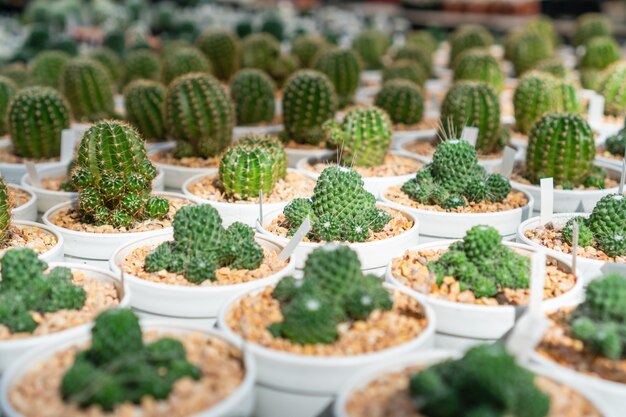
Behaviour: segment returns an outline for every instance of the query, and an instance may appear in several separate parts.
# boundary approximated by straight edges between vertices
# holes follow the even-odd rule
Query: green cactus
[[[295,72],[299,69],[300,65],[298,59],[292,54],[282,54],[271,62],[267,71],[279,88],[283,87],[287,79]]]
[[[166,140],[164,117],[164,106],[166,94],[166,87],[162,84],[156,81],[146,80],[137,80],[130,83],[124,90],[124,99],[126,114],[126,118],[129,123],[135,126],[144,139],[150,142],[155,142]]]
[[[59,51],[45,51],[38,54],[29,65],[32,79],[34,84],[59,89],[60,87],[60,80],[61,74],[66,64],[70,61],[71,57],[69,54]]]
[[[603,71],[594,69],[585,68],[581,68],[579,71],[580,80],[582,87],[588,89],[593,90],[597,90],[599,81],[600,81]]]
[[[428,75],[419,64],[408,60],[399,60],[383,68],[382,74],[383,82],[398,79],[402,79],[410,81],[421,87],[425,85],[426,80],[428,79]]]
[[[168,85],[175,79],[183,75],[191,73],[212,73],[212,65],[199,49],[191,47],[186,47],[171,52],[164,58],[163,73],[163,79],[165,84]]]
[[[605,142],[604,146],[608,152],[614,155],[622,157],[622,156],[626,156],[626,127],[623,128],[614,135],[608,137]]]
[[[6,184],[4,180],[0,176],[0,244],[5,244],[10,236],[11,212],[13,205],[10,191]]]
[[[273,13],[269,13],[264,19],[261,24],[260,31],[270,35],[279,42],[284,41],[285,23],[281,17]]]
[[[61,75],[61,91],[68,101],[74,118],[79,121],[86,121],[95,122],[105,118],[109,118],[114,116],[114,108],[113,91],[110,78],[102,65],[94,61],[81,58],[76,58],[67,63]]]
[[[405,45],[395,51],[393,55],[394,61],[403,60],[407,60],[415,62],[423,68],[425,74],[429,77],[432,72],[432,57],[430,52],[426,49],[419,45]]]
[[[240,62],[242,68],[254,68],[266,71],[268,71],[273,61],[279,57],[280,53],[280,46],[276,39],[268,34],[259,33],[255,34],[251,34],[242,40]]]
[[[438,45],[438,41],[429,31],[425,30],[420,30],[411,32],[406,35],[406,44],[415,44],[420,45],[430,52],[431,54],[437,51]]]
[[[458,62],[454,70],[454,81],[464,80],[477,81],[483,82],[489,85],[494,89],[496,93],[501,93],[504,87],[504,73],[498,60],[487,51],[483,50],[475,50],[474,49],[465,52],[458,57]]]
[[[103,121],[95,124],[85,132],[80,142],[74,167],[72,173],[72,181],[79,194],[78,207],[84,221],[99,225],[106,224],[119,228],[130,227],[136,221],[145,219],[162,218],[168,214],[169,205],[165,199],[158,197],[151,197],[151,183],[158,173],[147,157],[144,141],[135,129],[121,122]]]
[[[553,57],[555,53],[553,44],[547,41],[543,35],[535,31],[527,31],[518,37],[512,51],[512,59],[516,74],[520,75],[533,68],[543,60]]]
[[[18,88],[16,84],[10,79],[5,77],[0,76],[0,136],[6,135],[8,127],[6,120],[6,116],[8,112],[10,102],[14,95],[15,95]]]
[[[327,141],[342,150],[340,163],[346,165],[372,167],[381,165],[391,145],[392,133],[391,122],[386,112],[375,106],[357,106],[348,111],[341,124],[334,120],[329,120],[323,124],[323,128],[326,134]]]
[[[262,71],[255,69],[243,69],[235,74],[230,86],[230,94],[235,106],[237,120],[237,124],[241,126],[250,125],[256,125],[262,123],[268,123],[274,120],[275,112],[275,87],[271,79]]]
[[[162,79],[162,65],[159,56],[154,52],[147,50],[138,50],[129,52],[125,59],[125,85],[135,80],[140,79],[159,81]]]
[[[554,57],[551,58],[543,59],[536,64],[533,69],[534,70],[548,73],[558,79],[566,79],[568,75],[568,71],[561,59]]]
[[[0,76],[7,78],[11,80],[15,83],[18,88],[22,88],[30,84],[31,80],[30,78],[30,74],[26,65],[20,62],[16,62],[14,63],[5,65],[0,68]]]
[[[215,77],[223,81],[228,81],[237,70],[239,65],[239,44],[235,34],[232,31],[220,29],[209,29],[202,33],[196,41],[197,47],[201,50],[212,65]]]
[[[454,31],[451,35],[449,40],[451,47],[449,64],[452,65],[456,62],[457,57],[463,52],[475,48],[486,48],[491,46],[494,42],[493,37],[487,29],[481,26],[475,25],[463,25]]]
[[[361,32],[353,39],[351,47],[360,57],[366,70],[374,70],[381,69],[383,66],[382,58],[391,44],[390,38],[385,34],[375,30],[369,29]]]
[[[576,22],[576,26],[573,38],[573,42],[575,46],[585,45],[595,37],[611,37],[613,30],[610,20],[604,15],[596,13],[587,13],[579,17]]]
[[[562,235],[564,242],[569,245],[573,245],[573,226],[576,222],[579,226],[578,239],[578,246],[583,247],[591,246],[593,243],[593,233],[589,227],[587,223],[587,218],[580,216],[576,216],[567,221],[565,225],[562,230]]]
[[[232,139],[232,132],[234,120],[234,110],[233,105],[226,92],[217,79],[208,74],[201,74],[194,73],[178,77],[168,88],[165,107],[166,125],[170,137],[177,141],[176,157],[196,156],[206,158],[216,156],[228,147]]]
[[[118,55],[115,52],[108,48],[103,47],[92,51],[88,54],[88,58],[98,62],[106,69],[110,78],[113,83],[117,83],[121,81],[123,74],[122,68],[123,70],[122,62]]]
[[[610,37],[595,37],[585,44],[585,50],[580,62],[580,68],[589,68],[603,70],[611,64],[620,60],[621,56],[620,47],[614,39]]]
[[[559,97],[560,105],[559,107],[561,112],[566,113],[577,114],[581,113],[581,105],[579,101],[577,93],[576,88],[571,82],[564,80],[557,80],[557,90]]]
[[[560,98],[561,96],[556,79],[549,74],[531,71],[524,75],[515,90],[513,98],[514,110],[516,121],[516,128],[520,133],[528,134],[536,121],[544,115],[548,113],[561,111],[562,102]]]
[[[291,53],[297,57],[300,63],[303,68],[312,68],[316,60],[317,56],[330,46],[323,37],[318,35],[308,34],[296,37],[293,42],[291,50]]]
[[[300,70],[289,78],[283,91],[283,121],[287,138],[298,143],[316,145],[320,143],[324,137],[322,125],[326,120],[332,119],[337,108],[337,98],[331,82],[324,74],[313,70]]]
[[[613,116],[624,116],[626,113],[626,61],[617,61],[606,68],[600,77],[596,86],[596,91],[605,98],[605,114]]]
[[[594,237],[597,247],[609,256],[621,256],[626,255],[626,227],[624,222],[626,219],[626,200],[623,195],[617,194],[611,194],[601,198],[593,210],[587,223]]]
[[[394,124],[411,125],[417,124],[422,120],[424,109],[424,98],[421,89],[415,84],[407,80],[398,79],[385,82],[375,98],[375,105],[379,107],[389,114],[389,116]]]
[[[253,26],[252,22],[248,19],[246,19],[239,21],[235,26],[235,30],[239,39],[242,39],[249,35],[253,33]]]
[[[339,100],[340,107],[344,107],[352,103],[357,89],[359,85],[362,66],[360,59],[354,51],[347,49],[329,49],[320,52],[315,61],[313,68],[327,75],[333,84]]]

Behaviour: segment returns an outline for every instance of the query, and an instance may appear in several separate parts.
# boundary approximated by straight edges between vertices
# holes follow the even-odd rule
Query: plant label
[[[595,123],[593,124],[601,123],[604,113],[605,100],[603,96],[598,94],[595,94],[590,97],[588,107],[588,119],[589,123]]]
[[[279,261],[283,262],[287,260],[292,254],[305,236],[308,234],[312,227],[310,218],[308,215],[306,218],[297,230],[292,238],[278,256]]]
[[[68,162],[72,160],[76,143],[77,136],[75,131],[71,129],[65,129],[62,131],[61,142],[61,147],[60,160],[63,162]]]
[[[35,163],[32,161],[26,161],[25,164],[29,179],[32,185],[37,187],[39,188],[43,188],[41,181],[41,180],[36,169]]]
[[[479,131],[479,129],[475,127],[464,127],[461,134],[461,139],[467,141],[475,147]]]
[[[517,152],[513,147],[507,146],[504,151],[503,159],[500,168],[500,174],[507,178],[510,178],[513,170],[515,160],[515,156]]]
[[[541,189],[540,193],[541,197],[540,216],[540,223],[542,226],[546,224],[552,220],[553,214],[554,185],[553,178],[542,178],[540,184]]]
[[[263,223],[263,217],[264,219],[263,212],[263,191],[261,190],[259,190],[259,218],[258,220],[262,227]]]
[[[578,242],[579,238],[579,226],[578,222],[573,222],[572,229],[572,272],[576,275],[577,261]]]
[[[622,161],[622,167],[620,180],[618,192],[619,194],[623,194],[624,189],[624,185],[626,178],[626,159],[625,157]]]

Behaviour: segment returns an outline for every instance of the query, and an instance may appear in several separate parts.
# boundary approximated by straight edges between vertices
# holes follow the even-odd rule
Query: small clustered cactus
[[[268,123],[274,120],[275,112],[275,87],[273,82],[267,74],[260,70],[250,68],[244,69],[236,73],[231,82],[230,89],[230,94],[235,106],[237,122],[238,126],[257,125],[261,123]]]
[[[421,66],[415,62],[408,60],[398,60],[383,68],[382,73],[383,82],[385,82],[396,79],[404,79],[412,82],[423,88],[428,77],[427,74]]]
[[[237,70],[239,65],[239,43],[234,33],[228,30],[220,29],[209,29],[201,34],[196,41],[197,47],[201,50],[212,65],[215,77],[223,81],[228,81]]]
[[[387,311],[393,308],[393,299],[388,290],[384,287],[381,279],[373,275],[364,275],[361,270],[361,264],[356,253],[347,246],[329,244],[315,250],[309,255],[305,264],[302,278],[285,277],[274,288],[272,295],[279,303],[284,321],[271,324],[268,329],[274,337],[281,337],[299,345],[332,343],[340,336],[336,326],[345,321],[366,320],[372,311],[377,310]]]
[[[124,102],[126,113],[126,118],[129,123],[136,127],[139,132],[146,141],[153,142],[163,141],[166,137],[165,131],[164,114],[164,108],[166,93],[166,87],[158,81],[146,80],[139,79],[132,82],[124,89]]]
[[[576,22],[576,26],[573,41],[575,46],[586,45],[591,40],[596,37],[600,37],[611,36],[613,31],[612,26],[608,18],[602,14],[594,13],[587,13],[579,17]]]
[[[201,51],[196,48],[190,47],[178,49],[167,54],[166,58],[164,59],[163,72],[163,79],[165,84],[168,85],[177,78],[183,75],[191,73],[212,73],[212,68],[211,64],[206,58]]]
[[[280,46],[277,40],[269,34],[261,33],[256,33],[248,36],[242,40],[240,62],[242,68],[254,68],[266,71],[268,71],[273,61],[279,57],[280,53]]]
[[[18,89],[17,85],[10,79],[2,76],[0,76],[0,136],[6,135],[8,128],[8,124],[6,120],[6,116],[8,112],[10,102],[13,97],[16,93]]]
[[[174,384],[183,377],[198,381],[202,374],[201,369],[188,361],[184,345],[177,339],[170,337],[162,337],[150,343],[144,342],[138,317],[129,309],[109,309],[98,316],[91,331],[91,344],[89,348],[77,354],[71,367],[63,374],[60,389],[63,400],[85,409],[97,406],[105,412],[112,412],[118,404],[129,403],[140,404],[148,398],[158,401],[167,399],[174,388]]]
[[[391,215],[386,211],[376,207],[376,198],[364,188],[363,180],[357,172],[349,168],[338,166],[330,166],[321,172],[314,189],[314,194],[310,199],[298,198],[291,201],[285,208],[283,212],[290,234],[294,233],[306,218],[310,218],[312,228],[309,236],[314,240],[321,241],[336,241],[363,242],[368,238],[371,232],[376,233],[382,230],[391,220]]]
[[[361,32],[353,39],[351,47],[361,58],[366,70],[375,70],[383,68],[383,57],[387,51],[391,43],[389,37],[385,34],[376,30],[369,29]]]
[[[222,225],[222,220],[216,209],[208,204],[183,207],[177,211],[173,221],[174,235],[174,240],[162,243],[148,254],[145,260],[145,272],[157,272],[163,270],[183,275],[190,283],[199,284],[207,280],[213,281],[217,280],[216,271],[222,267],[229,267],[235,269],[242,269],[253,270],[259,267],[264,258],[263,250],[255,240],[253,228],[238,222],[233,223],[226,230]]]
[[[61,76],[61,90],[68,101],[74,118],[79,121],[84,121],[95,122],[106,118],[110,118],[114,116],[114,106],[113,91],[110,79],[105,68],[97,62],[81,58],[76,58],[67,63]]]
[[[296,37],[293,42],[291,50],[291,53],[297,57],[302,68],[312,68],[317,56],[329,46],[325,39],[318,35],[308,34]]]
[[[612,116],[622,116],[626,115],[626,61],[617,61],[609,66],[604,70],[597,83],[596,90],[600,95],[604,96],[605,102],[605,114]]]
[[[396,79],[384,83],[382,87],[375,97],[375,105],[386,111],[394,124],[409,125],[413,125],[419,123],[422,119],[424,111],[424,99],[422,91],[419,86],[408,80]]]
[[[66,64],[71,60],[71,56],[65,52],[57,51],[45,51],[38,54],[29,65],[29,68],[33,82],[36,85],[51,87],[56,89],[60,89],[60,78]]]
[[[475,48],[489,48],[494,42],[493,36],[491,34],[486,28],[476,25],[463,25],[454,31],[450,37],[450,46],[451,44],[450,58],[449,62],[451,66],[455,65],[457,57],[463,52]]]
[[[127,84],[135,80],[140,79],[159,81],[162,79],[162,65],[159,56],[154,52],[147,50],[136,50],[128,53],[125,59],[125,83]]]
[[[360,81],[361,67],[361,63],[359,58],[354,51],[347,49],[330,49],[321,52],[317,57],[313,66],[314,69],[323,73],[328,77],[333,84],[338,97],[340,106],[344,107],[352,103]]]
[[[504,81],[505,77],[499,61],[494,56],[490,54],[488,50],[478,50],[472,49],[461,54],[458,59],[458,62],[454,70],[454,81],[464,80],[477,81],[483,82],[489,85],[498,93],[502,92],[504,85]]]
[[[516,123],[516,128],[520,133],[528,134],[536,121],[547,113],[560,112],[562,105],[558,83],[554,77],[547,73],[532,71],[523,76],[514,92],[513,100]]]

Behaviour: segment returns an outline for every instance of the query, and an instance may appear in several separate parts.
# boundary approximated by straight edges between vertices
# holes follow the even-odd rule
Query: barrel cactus
[[[147,50],[136,50],[128,53],[125,59],[125,82],[127,84],[137,79],[144,79],[156,81],[160,81],[162,78],[162,65],[159,56],[154,52]]]
[[[65,67],[61,76],[61,90],[68,101],[74,118],[79,121],[88,121],[93,122],[114,116],[114,109],[113,90],[111,85],[111,81],[105,69],[99,63],[82,58],[70,60]]]
[[[162,84],[156,81],[146,80],[136,80],[129,84],[124,91],[124,99],[126,114],[126,118],[129,123],[135,126],[145,140],[152,142],[165,140],[164,106],[166,94],[166,87]]]
[[[438,41],[429,31],[425,30],[420,30],[411,32],[406,35],[406,44],[417,44],[422,46],[432,54],[437,50],[438,46]]]
[[[239,44],[235,34],[229,30],[219,29],[209,29],[201,34],[196,41],[196,45],[204,54],[212,65],[214,74],[219,79],[226,82],[237,71],[239,64]]]
[[[620,47],[614,39],[610,37],[595,37],[585,44],[584,49],[584,53],[579,64],[581,68],[590,68],[600,70],[604,69],[621,58],[621,54]]]
[[[231,141],[234,119],[234,110],[233,105],[225,90],[216,78],[208,74],[192,73],[178,78],[171,83],[166,93],[165,107],[166,127],[171,138],[178,142],[174,155],[180,158],[184,157],[195,156],[203,158],[214,157],[227,148]]]
[[[10,234],[11,218],[11,211],[13,207],[11,193],[9,189],[4,180],[0,176],[0,244],[5,244],[9,238]]]
[[[536,66],[540,61],[554,56],[555,52],[552,43],[546,40],[540,33],[534,31],[530,31],[522,34],[516,42],[513,48],[512,55],[512,61],[514,65],[515,71],[518,75],[522,74]]]
[[[354,51],[347,49],[330,49],[321,52],[315,61],[314,69],[326,74],[333,84],[339,100],[339,105],[343,107],[353,102],[354,96],[359,85],[361,70],[361,64],[360,60]]]
[[[557,80],[557,92],[559,96],[560,104],[560,111],[566,113],[580,113],[581,109],[581,105],[579,101],[576,88],[573,83],[565,80]]]
[[[385,34],[375,30],[369,29],[361,32],[352,40],[352,49],[356,51],[361,58],[366,70],[374,70],[381,69],[383,65],[382,59],[390,45],[390,38]]]
[[[271,79],[262,71],[255,69],[243,69],[235,74],[231,83],[230,89],[231,97],[235,105],[237,121],[238,126],[251,125],[270,122],[274,119],[275,111],[275,88]]]
[[[421,89],[415,84],[407,80],[397,79],[384,83],[381,89],[376,96],[375,101],[375,105],[387,112],[394,124],[411,125],[417,124],[422,120],[424,109],[424,98]]]
[[[413,44],[409,44],[402,47],[394,51],[393,56],[394,60],[408,60],[413,61],[420,65],[424,70],[425,73],[429,76],[432,71],[432,57],[430,52],[422,46]]]
[[[454,69],[454,81],[464,80],[479,81],[489,84],[498,94],[504,89],[504,73],[498,60],[486,50],[478,50],[474,49],[465,52],[458,57],[458,61]]]
[[[586,45],[592,38],[599,37],[611,36],[613,31],[610,20],[604,15],[596,13],[587,13],[579,17],[576,22],[576,26],[573,39],[574,45]]]
[[[606,68],[600,78],[595,90],[605,98],[605,114],[613,116],[624,116],[626,113],[626,61],[617,61]]]
[[[122,62],[118,55],[113,51],[107,48],[102,47],[92,51],[88,54],[88,58],[98,62],[106,69],[108,74],[110,78],[113,83],[118,83],[122,79],[123,73],[122,68],[123,70]]]
[[[382,77],[384,82],[396,79],[402,79],[410,81],[421,87],[425,85],[426,80],[428,79],[428,75],[420,65],[412,61],[406,60],[398,60],[387,66],[385,66],[382,72]]]
[[[457,57],[463,52],[475,48],[486,48],[491,46],[494,42],[493,36],[491,34],[486,28],[476,25],[464,25],[455,30],[450,37],[450,43],[451,47],[449,64],[451,65],[455,63]]]
[[[300,65],[298,60],[296,56],[292,54],[282,54],[272,62],[267,70],[268,74],[272,77],[278,87],[282,88],[287,79],[295,72],[299,69]]]
[[[0,76],[0,136],[6,134],[7,131],[6,116],[9,106],[10,101],[15,94],[17,90],[17,86],[11,79],[4,77]]]
[[[275,38],[268,34],[260,33],[248,35],[243,41],[242,40],[240,62],[242,68],[254,68],[266,71],[268,71],[273,61],[279,57],[280,53],[280,46]]]
[[[561,111],[561,107],[562,103],[557,81],[554,77],[549,74],[534,71],[526,74],[520,81],[514,93],[513,100],[516,123],[516,128],[519,132],[527,134],[537,119],[547,113]]]
[[[320,53],[329,46],[325,39],[318,35],[308,34],[296,37],[293,42],[291,50],[291,53],[297,57],[300,63],[303,68],[312,68],[318,54]]]
[[[71,57],[70,55],[59,51],[45,51],[38,54],[30,64],[29,67],[34,84],[59,89],[60,85],[60,80],[61,74],[66,64],[70,61]]]
[[[198,49],[190,47],[184,48],[172,52],[165,57],[163,68],[163,79],[165,84],[168,85],[176,78],[189,73],[212,73],[212,68],[211,64],[206,58]]]
[[[610,194],[601,198],[594,208],[586,223],[592,234],[596,247],[612,257],[626,255],[626,200],[622,194]]]
[[[7,78],[11,80],[16,84],[18,88],[23,88],[30,84],[31,81],[27,66],[21,62],[14,62],[14,63],[3,65],[5,66],[0,67],[0,76]]]

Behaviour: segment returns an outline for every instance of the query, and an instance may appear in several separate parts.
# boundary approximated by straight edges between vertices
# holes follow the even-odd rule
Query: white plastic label
[[[601,123],[604,114],[605,98],[601,95],[595,94],[590,97],[588,107],[588,119],[589,123]]]
[[[540,223],[542,226],[546,224],[552,220],[553,214],[553,210],[554,188],[553,178],[543,178],[540,182],[541,189],[540,193],[541,195],[540,218]]]
[[[514,167],[515,157],[517,152],[514,148],[507,146],[504,150],[503,158],[500,169],[500,174],[507,178],[510,178]]]
[[[626,178],[626,159],[625,157],[622,161],[622,167],[620,180],[618,192],[619,194],[623,194],[624,189],[624,185]]]
[[[263,223],[263,217],[264,219],[263,212],[263,190],[259,190],[259,218],[258,220],[262,227]]]
[[[461,139],[466,141],[473,145],[471,146],[476,146],[477,136],[478,138],[479,129],[475,127],[464,127],[461,134]]]
[[[39,188],[43,188],[41,181],[41,180],[36,169],[36,166],[34,162],[30,161],[26,161],[25,164],[29,179],[31,184]]]
[[[577,264],[578,238],[579,240],[579,226],[578,222],[574,221],[572,225],[572,269],[575,275],[576,272]]]
[[[61,142],[61,147],[60,160],[63,162],[69,162],[73,157],[76,141],[77,134],[74,130],[70,129],[65,129],[62,131]]]
[[[312,227],[310,218],[308,215],[306,218],[297,230],[292,238],[278,256],[279,261],[283,262],[287,260],[292,254],[305,236],[308,234]]]

